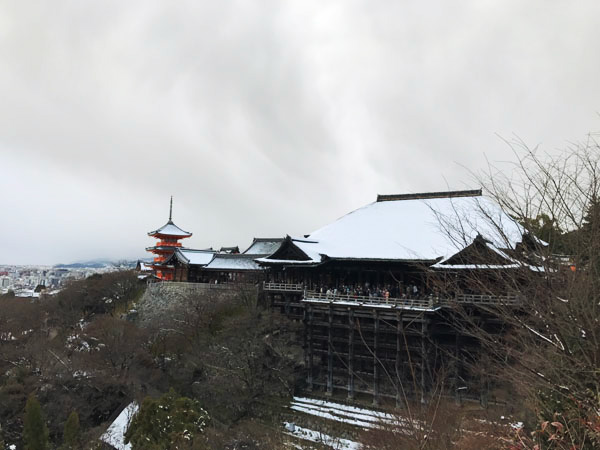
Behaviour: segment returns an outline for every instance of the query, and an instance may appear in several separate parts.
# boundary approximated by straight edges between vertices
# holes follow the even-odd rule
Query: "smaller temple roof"
[[[260,255],[262,256],[271,254],[278,250],[285,238],[254,238],[252,243],[242,254],[254,255],[256,256]]]
[[[256,257],[261,255],[254,255],[256,260],[261,263],[298,265],[318,265],[323,261],[323,257],[319,252],[318,242],[306,239],[294,238],[288,235],[278,243],[276,250],[270,254],[263,255],[257,259]]]
[[[232,246],[230,247],[221,247],[219,251],[220,253],[233,254],[238,254],[240,253],[239,248],[238,246]]]
[[[185,264],[194,265],[200,265],[204,266],[208,264],[213,258],[216,252],[212,251],[205,250],[201,250],[185,249],[177,248],[174,253],[172,257],[175,257],[179,260]]]
[[[545,268],[538,266],[534,266],[522,261],[517,260],[506,251],[498,248],[479,234],[471,244],[466,247],[455,254],[438,262],[430,267],[435,269],[458,270],[485,270],[508,269],[517,269],[526,268],[538,272],[543,272]]]
[[[254,260],[254,255],[234,254],[215,254],[214,257],[205,268],[207,270],[239,271],[260,271],[264,269]]]
[[[136,266],[136,270],[143,272],[149,272],[153,270],[151,264],[140,260],[139,259]]]

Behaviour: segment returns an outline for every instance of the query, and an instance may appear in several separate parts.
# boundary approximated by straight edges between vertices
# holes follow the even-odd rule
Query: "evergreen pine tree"
[[[77,412],[73,411],[69,416],[64,426],[62,450],[71,450],[79,448],[80,440],[80,431],[79,418]]]
[[[49,432],[44,420],[41,407],[37,399],[34,394],[30,394],[25,407],[25,411],[23,435],[24,448],[27,450],[46,450],[48,447],[48,440]]]
[[[580,251],[578,252],[580,256],[580,262],[587,266],[587,270],[591,273],[600,274],[600,258],[598,257],[600,234],[600,199],[594,195],[591,199],[584,216],[582,226],[578,234],[580,245]]]
[[[583,219],[583,224],[582,229],[585,233],[595,235],[600,228],[600,200],[595,196],[593,196],[589,204]]]
[[[179,397],[172,388],[170,391],[157,399],[147,397],[143,402],[139,410],[132,420],[125,434],[125,443],[130,443],[133,450],[159,450],[173,448],[189,448],[201,448],[200,437],[209,419],[208,413],[200,407],[199,401],[186,397]]]

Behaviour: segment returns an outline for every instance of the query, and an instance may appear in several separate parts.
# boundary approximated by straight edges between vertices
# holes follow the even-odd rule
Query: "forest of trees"
[[[204,419],[202,439],[185,439],[174,448],[241,448],[258,448],[258,441],[268,441],[269,429],[254,424],[255,420],[263,418],[267,424],[283,398],[289,398],[301,373],[296,366],[302,351],[298,348],[297,326],[276,314],[266,313],[256,303],[256,299],[242,295],[216,302],[206,297],[190,297],[184,321],[161,321],[160,328],[141,328],[125,318],[131,305],[140,298],[145,285],[131,272],[117,272],[74,282],[56,296],[33,302],[8,296],[1,297],[0,320],[0,436],[4,443],[27,449],[49,449],[102,448],[98,438],[124,406],[136,399],[143,409],[151,407],[148,398],[169,395],[186,405],[200,405]],[[135,448],[149,448],[136,441],[136,432],[130,438]],[[149,425],[141,422],[146,416],[140,414],[140,430]],[[161,440],[153,448],[165,448]]]

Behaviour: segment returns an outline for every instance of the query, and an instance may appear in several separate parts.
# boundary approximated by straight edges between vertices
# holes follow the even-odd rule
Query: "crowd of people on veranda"
[[[336,287],[324,285],[320,286],[319,285],[313,286],[312,290],[330,297],[339,296],[362,297],[374,298],[393,299],[403,298],[401,299],[407,299],[430,298],[434,296],[434,293],[423,286],[415,283],[380,284],[376,285],[367,282],[363,284],[346,284]]]

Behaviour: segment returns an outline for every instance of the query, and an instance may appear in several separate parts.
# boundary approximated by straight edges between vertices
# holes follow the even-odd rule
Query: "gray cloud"
[[[474,171],[485,164],[484,153],[491,161],[511,157],[505,144],[495,135],[518,135],[530,143],[555,148],[597,129],[600,108],[598,2],[535,1],[385,2],[341,1],[187,2],[146,1],[116,2],[5,2],[0,5],[0,187],[5,194],[0,227],[0,263],[50,263],[98,256],[137,257],[150,242],[145,233],[166,221],[169,194],[175,196],[175,222],[195,233],[189,244],[198,247],[231,244],[247,245],[252,237],[307,233],[382,193],[460,188],[471,183],[466,167]]]

